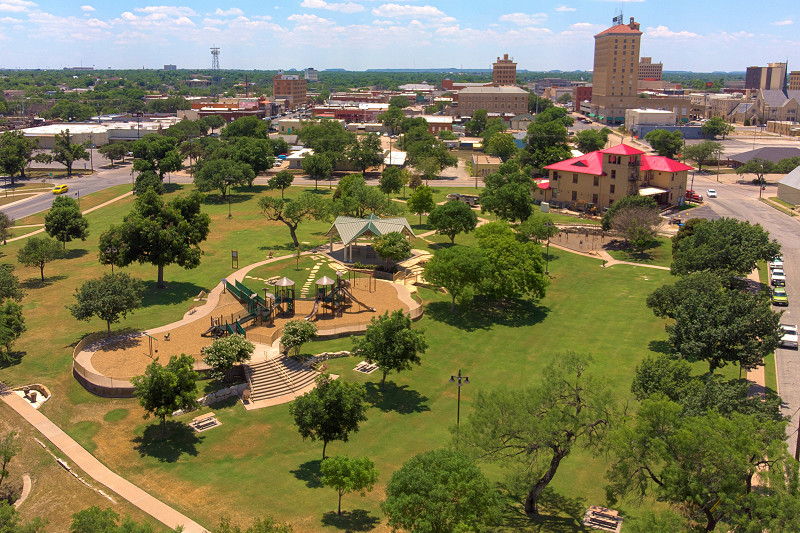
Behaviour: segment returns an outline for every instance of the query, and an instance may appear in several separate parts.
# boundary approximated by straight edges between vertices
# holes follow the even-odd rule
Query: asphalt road
[[[713,176],[695,176],[695,190],[706,196],[707,189],[711,188],[717,191],[719,197],[708,199],[705,206],[692,210],[692,216],[700,216],[708,218],[730,217],[760,224],[781,244],[787,281],[786,288],[789,299],[789,306],[784,309],[782,322],[796,324],[800,323],[800,221],[782,213],[758,200],[759,192],[757,186],[738,184],[717,183]],[[784,403],[782,411],[785,415],[794,417],[788,432],[792,434],[796,429],[800,418],[794,416],[800,407],[800,354],[797,350],[779,348],[776,352],[776,367],[778,386],[778,392]],[[776,185],[771,185],[762,193],[766,196],[776,196]],[[790,439],[790,452],[794,452],[797,435],[792,435]]]

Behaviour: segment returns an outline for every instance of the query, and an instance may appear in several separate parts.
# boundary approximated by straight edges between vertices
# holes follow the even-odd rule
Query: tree
[[[309,219],[321,220],[327,217],[327,213],[324,202],[319,196],[309,192],[304,192],[295,199],[287,201],[271,197],[262,197],[259,201],[259,206],[264,217],[271,221],[280,221],[288,227],[295,247],[299,247],[299,241],[296,234],[297,228],[302,221]]]
[[[44,533],[46,522],[37,517],[26,523],[21,522],[21,517],[15,507],[4,501],[0,501],[0,533]]]
[[[430,212],[428,219],[428,223],[436,229],[437,233],[448,236],[453,244],[455,236],[460,232],[468,233],[476,228],[477,224],[477,216],[470,206],[464,202],[452,200],[436,207]]]
[[[220,338],[214,340],[211,345],[205,348],[203,360],[206,364],[210,366],[213,376],[217,378],[221,378],[236,364],[244,363],[249,360],[253,353],[255,348],[254,344],[238,333]]]
[[[19,174],[21,177],[25,177],[25,170],[33,158],[33,152],[38,145],[32,139],[25,137],[22,131],[4,131],[0,137],[0,172],[9,176],[11,186],[15,185],[15,175]]]
[[[151,189],[159,195],[165,194],[166,189],[161,179],[155,171],[148,170],[140,172],[137,176],[134,187],[134,194],[140,195],[150,189]]]
[[[442,248],[436,251],[431,259],[425,264],[424,279],[435,286],[443,287],[451,295],[451,311],[455,311],[455,305],[457,298],[461,304],[470,300],[480,283],[488,266],[486,255],[478,248],[459,246],[460,247]]]
[[[501,133],[499,132],[494,134],[490,137],[486,146],[486,152],[501,158],[501,159],[506,160],[514,156],[518,150],[512,135],[508,133]]]
[[[120,515],[110,508],[102,509],[96,506],[92,506],[72,515],[72,523],[69,531],[72,533],[154,533],[155,531],[152,526],[146,523],[139,523],[127,516],[120,520]]]
[[[410,196],[407,201],[407,207],[411,212],[419,215],[419,223],[422,225],[421,218],[424,213],[428,213],[434,209],[436,205],[434,202],[432,190],[426,185],[419,185]]]
[[[540,97],[531,91],[528,98],[528,112],[533,114],[537,114],[544,111],[549,108],[554,107],[554,103],[550,100],[546,98]]]
[[[544,273],[545,267],[540,246],[532,242],[522,243],[517,240],[514,234],[508,226],[500,223],[490,223],[476,229],[475,234],[486,256],[488,266],[481,284],[481,292],[497,299],[510,299],[528,296],[539,299],[544,296],[549,279]]]
[[[13,344],[26,330],[24,318],[21,305],[13,301],[5,301],[0,306],[0,345],[6,349],[6,353],[9,353]]]
[[[247,185],[252,186],[254,180],[257,175],[273,167],[276,144],[272,140],[267,139],[244,137],[239,137],[227,145],[227,151],[231,159],[235,162],[247,165],[252,172],[248,174]]]
[[[0,485],[9,475],[8,466],[12,460],[21,449],[20,445],[16,441],[16,431],[9,431],[0,441]]]
[[[64,249],[68,241],[79,238],[85,241],[88,234],[88,221],[84,218],[76,201],[68,196],[59,196],[54,200],[51,208],[45,217],[45,230],[48,235],[62,242]]]
[[[21,287],[18,279],[13,273],[13,266],[8,264],[0,264],[0,302],[9,299],[19,302],[24,296],[24,292]]]
[[[353,354],[365,358],[368,362],[377,364],[382,372],[380,387],[383,389],[387,375],[393,371],[398,372],[411,369],[412,364],[421,364],[420,354],[425,353],[427,345],[423,331],[413,330],[410,316],[405,314],[403,310],[395,310],[391,315],[387,312],[378,317],[373,317],[363,336],[353,338]]]
[[[390,261],[398,262],[407,258],[411,252],[411,248],[410,243],[402,233],[398,232],[389,232],[373,240],[372,246],[378,256],[384,260],[384,265],[388,268]]]
[[[418,454],[407,461],[392,476],[386,488],[386,499],[380,506],[389,519],[389,525],[394,529],[402,528],[413,533],[452,533],[466,531],[476,532],[485,531],[500,518],[500,504],[493,486],[472,460],[457,451],[443,449]]]
[[[567,104],[572,102],[572,95],[569,93],[565,93],[558,97],[557,102],[561,104]]]
[[[69,128],[54,135],[54,147],[52,151],[53,156],[53,160],[65,166],[67,170],[67,177],[72,176],[72,167],[74,162],[80,160],[89,160],[89,154],[83,144],[78,144],[72,143]]]
[[[113,143],[109,143],[98,148],[99,153],[111,161],[112,167],[115,160],[124,160],[130,150],[129,143],[125,142],[117,142]]]
[[[345,158],[349,146],[356,142],[356,137],[354,133],[349,132],[337,121],[324,119],[319,121],[311,121],[305,124],[303,128],[298,133],[298,139],[313,150],[315,154],[326,154],[334,164]]]
[[[388,196],[392,193],[398,194],[403,186],[402,177],[402,171],[400,168],[393,166],[388,166],[383,172],[379,180],[379,186],[380,191]]]
[[[366,413],[367,407],[364,402],[366,392],[363,385],[332,379],[327,373],[317,377],[317,387],[296,399],[289,407],[290,413],[293,417],[303,439],[309,438],[313,441],[319,440],[323,442],[322,458],[324,462],[327,443],[336,440],[348,442],[350,433],[358,432],[360,423],[366,421]]]
[[[317,335],[317,328],[314,323],[304,320],[291,320],[285,324],[281,339],[281,343],[288,351],[293,350],[295,356],[299,356],[301,346],[306,343],[314,339]]]
[[[222,199],[226,198],[228,187],[234,185],[245,185],[252,184],[255,174],[252,167],[246,163],[230,159],[210,159],[202,162],[197,170],[194,174],[194,182],[198,191],[203,192],[218,190],[222,193]]]
[[[737,174],[745,174],[750,173],[756,175],[759,186],[763,186],[764,180],[764,175],[777,172],[778,168],[776,164],[769,160],[758,158],[753,158],[737,168],[736,171]]]
[[[740,221],[730,218],[723,218],[693,225],[693,234],[680,238],[674,251],[671,272],[675,275],[682,275],[699,271],[712,271],[723,277],[745,276],[755,269],[759,260],[769,261],[780,253],[780,245],[774,240],[769,240],[769,234],[758,224],[752,225],[746,221]]]
[[[163,181],[165,174],[171,172],[176,172],[182,168],[183,159],[177,147],[177,139],[157,134],[148,134],[131,144],[132,151],[134,158],[133,169],[138,172],[153,171],[158,175],[159,179]]]
[[[378,479],[378,473],[373,462],[368,458],[351,458],[347,456],[336,456],[325,459],[321,464],[320,469],[323,485],[333,488],[338,491],[338,507],[337,514],[341,516],[341,500],[343,495],[352,492],[360,492],[363,497],[366,492],[371,491]]]
[[[276,174],[276,175],[269,179],[268,184],[269,189],[279,189],[281,192],[281,199],[284,199],[284,191],[292,184],[294,177],[292,173],[287,170],[282,170]]]
[[[131,377],[131,382],[134,387],[134,394],[142,408],[146,411],[145,419],[151,414],[161,419],[162,429],[166,430],[166,417],[178,410],[188,411],[199,406],[196,400],[197,390],[196,384],[197,376],[193,369],[194,359],[186,354],[179,356],[172,355],[168,364],[163,366],[159,363],[158,358],[148,365],[144,375]]]
[[[679,245],[679,242],[685,238],[693,234],[696,226],[707,221],[705,218],[692,218],[685,221],[683,225],[679,229],[675,236],[672,237],[672,253],[674,255]]]
[[[574,125],[574,120],[566,109],[558,107],[552,106],[546,109],[535,116],[534,121],[537,123],[542,124],[550,122],[554,122],[567,127]]]
[[[702,166],[704,162],[709,160],[712,156],[716,155],[718,157],[724,150],[722,143],[711,141],[704,141],[694,145],[687,145],[684,150],[684,156],[698,164],[698,170],[702,170]]]
[[[536,121],[529,124],[527,131],[527,144],[525,148],[525,157],[524,162],[541,171],[546,166],[567,159],[571,157],[571,150],[568,144],[568,135],[567,130],[562,121],[558,119],[550,121]],[[546,116],[546,112],[538,116]]]
[[[74,293],[77,303],[66,307],[76,319],[87,321],[95,316],[106,321],[108,334],[111,325],[126,317],[128,313],[140,307],[144,288],[142,281],[125,273],[106,274],[101,278],[87,281]]]
[[[711,272],[703,271],[684,275],[673,285],[662,286],[647,297],[647,306],[659,317],[673,319],[665,327],[672,353],[691,362],[706,361],[709,366],[709,374],[729,363],[736,363],[746,368],[753,368],[763,364],[763,359],[777,347],[781,336],[779,326],[780,314],[772,311],[768,297],[762,294],[754,294],[726,287],[718,276]]]
[[[500,166],[498,171],[488,175],[484,179],[485,187],[480,196],[481,204],[481,213],[490,212],[501,218],[512,222],[518,220],[522,221],[530,217],[532,213],[531,193],[534,183],[526,172],[521,171],[516,161],[509,161]]]
[[[658,204],[651,196],[627,195],[614,202],[609,208],[604,215],[601,222],[602,228],[604,231],[608,231],[612,229],[613,219],[617,212],[618,212],[629,207],[641,207],[653,209],[653,208],[658,209]]]
[[[402,109],[411,105],[409,99],[405,96],[398,95],[391,97],[389,103],[390,107],[393,106]]]
[[[43,118],[52,119],[60,118],[62,120],[70,122],[75,121],[85,121],[91,118],[94,113],[92,107],[78,102],[67,100],[60,100],[50,109],[42,113]]]
[[[36,266],[40,268],[41,278],[44,282],[44,276],[43,271],[46,264],[62,257],[63,253],[62,247],[58,246],[59,242],[47,237],[30,237],[23,248],[18,251],[18,262],[29,267]]]
[[[347,159],[354,168],[361,172],[365,172],[367,168],[380,165],[384,159],[384,153],[381,144],[381,140],[379,135],[367,134],[358,139],[348,147],[346,154]]]
[[[654,245],[657,228],[663,220],[657,208],[638,206],[629,206],[616,211],[612,220],[612,228],[621,234],[633,249],[635,251],[640,253]]]
[[[776,172],[785,174],[790,172],[799,166],[800,166],[800,156],[794,156],[796,157],[784,158],[779,160],[776,164]]]
[[[267,138],[269,133],[269,124],[255,116],[248,116],[239,118],[229,123],[222,131],[222,138],[229,139],[240,137],[263,138]]]
[[[199,244],[207,238],[209,231],[210,217],[201,211],[203,196],[196,192],[184,197],[178,197],[167,203],[154,191],[149,189],[136,199],[133,210],[124,218],[123,223],[114,230],[119,232],[123,246],[119,264],[124,266],[135,262],[152,264],[158,268],[157,287],[165,288],[163,272],[166,265],[175,264],[188,269],[195,268],[200,264],[201,252]]]
[[[405,117],[401,108],[390,104],[390,105],[386,112],[377,116],[377,120],[390,129],[393,134],[397,131]]]
[[[524,502],[524,510],[530,516],[538,515],[538,505],[541,494],[554,477],[561,462],[577,447],[589,448],[595,446],[604,438],[613,419],[614,407],[607,387],[589,371],[591,357],[570,353],[560,355],[543,369],[543,380],[538,384],[521,391],[503,389],[488,393],[480,392],[473,411],[460,432],[461,442],[487,460],[508,463],[513,470],[527,480],[529,489]]]
[[[729,526],[740,521],[754,523],[760,532],[767,521],[753,522],[755,509],[767,509],[767,502],[787,493],[794,476],[786,474],[797,468],[787,455],[784,441],[786,421],[766,421],[757,417],[735,413],[728,417],[712,411],[700,416],[685,416],[680,405],[659,396],[642,402],[634,419],[614,431],[610,437],[609,448],[616,458],[608,477],[610,482],[606,490],[613,502],[616,496],[634,495],[638,499],[649,496],[680,507],[690,520],[701,526],[704,531],[714,531],[720,523],[725,523],[724,531],[740,529]],[[758,483],[764,490],[754,490]]]
[[[704,122],[701,128],[701,131],[704,136],[711,138],[715,138],[721,135],[723,139],[735,129],[733,125],[729,124],[721,117],[712,117]]]
[[[581,152],[586,153],[592,152],[603,149],[607,142],[607,134],[603,135],[599,130],[588,129],[577,132],[574,140],[577,147]]]
[[[671,132],[667,130],[659,129],[655,129],[645,134],[645,139],[656,152],[658,155],[670,158],[674,158],[681,150],[683,146],[683,138],[681,132],[677,130]]]
[[[231,525],[229,517],[222,517],[218,526],[213,529],[212,533],[292,533],[293,529],[291,525],[287,523],[279,523],[269,516],[263,519],[257,518],[249,528],[243,529],[238,526]]]
[[[479,136],[486,128],[488,118],[487,117],[488,113],[486,109],[476,109],[473,113],[471,118],[465,127],[466,133],[471,136]]]
[[[551,216],[540,212],[534,212],[532,215],[517,226],[517,238],[523,242],[532,241],[536,243],[540,243],[553,237],[559,233],[559,228],[554,224]]]
[[[333,164],[329,157],[323,154],[311,154],[304,157],[302,161],[302,167],[304,172],[315,181],[315,189],[317,189],[319,180],[329,178],[333,170]]]
[[[2,240],[4,245],[7,244],[7,239],[12,236],[11,230],[15,224],[15,220],[7,215],[5,212],[0,211],[0,240]]]

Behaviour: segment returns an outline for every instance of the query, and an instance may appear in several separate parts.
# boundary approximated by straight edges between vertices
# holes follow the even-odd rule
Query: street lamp
[[[449,382],[452,383],[456,383],[458,388],[457,413],[457,445],[459,440],[460,413],[460,408],[461,388],[463,384],[469,384],[469,376],[462,376],[462,372],[460,368],[457,375],[451,375]]]
[[[549,276],[549,253],[550,237],[552,232],[552,228],[555,227],[552,221],[548,221],[545,225],[547,234],[546,255],[546,267],[545,274]]]
[[[113,276],[114,268],[114,264],[116,260],[117,256],[118,249],[114,246],[110,246],[105,249],[105,253],[110,259],[112,274]]]

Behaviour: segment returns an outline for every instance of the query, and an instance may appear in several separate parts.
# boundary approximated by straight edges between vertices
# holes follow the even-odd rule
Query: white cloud
[[[202,22],[203,26],[216,26],[226,24],[224,23],[226,22],[221,19],[213,18],[204,18]]]
[[[671,30],[666,26],[661,25],[655,28],[649,27],[646,30],[647,37],[664,38],[675,38],[679,39],[688,38],[694,38],[698,37],[698,34],[692,32],[686,31],[675,32]]]
[[[577,9],[566,5],[558,5],[555,9],[556,12],[573,12]]]
[[[377,19],[373,21],[373,24],[379,26],[384,26],[393,25],[394,21]]]
[[[10,17],[4,17],[0,18],[0,23],[5,24],[13,24],[22,22],[21,20]]]
[[[515,13],[505,14],[499,17],[500,22],[510,22],[522,26],[540,25],[547,19],[547,15],[544,13],[536,13],[532,14],[520,13]]]
[[[792,19],[785,19],[785,20],[773,22],[772,25],[777,26],[786,26],[794,24]]]
[[[38,6],[34,2],[26,0],[5,0],[0,3],[0,11],[15,12],[25,12],[29,11],[29,9]]]
[[[90,5],[84,5],[80,7],[81,10],[85,12],[94,12],[95,10],[95,8]]]
[[[197,14],[194,10],[188,7],[172,6],[147,6],[143,8],[135,8],[133,11],[151,14],[170,16],[196,16]]]
[[[234,7],[226,10],[219,8],[215,9],[214,15],[221,16],[241,16],[245,13],[239,8]]]
[[[303,0],[301,7],[313,9],[325,9],[327,10],[345,13],[354,13],[364,11],[365,8],[361,5],[353,2],[333,3],[329,3],[322,0]]]
[[[286,19],[289,21],[304,25],[324,25],[329,26],[335,23],[331,20],[327,19],[311,14],[293,14]]]
[[[422,6],[402,5],[390,3],[379,6],[380,7],[372,9],[372,14],[378,17],[439,17],[445,14],[436,7],[428,5]]]

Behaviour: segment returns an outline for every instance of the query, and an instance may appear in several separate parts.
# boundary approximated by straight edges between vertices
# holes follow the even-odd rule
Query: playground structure
[[[280,312],[281,316],[286,317],[294,316],[295,310],[295,282],[285,277],[283,277],[272,283],[275,292],[274,297],[274,303],[276,310]]]
[[[320,309],[325,313],[329,312],[334,316],[341,317],[344,311],[344,307],[352,302],[359,304],[359,309],[363,308],[374,313],[376,309],[364,303],[356,298],[349,289],[351,282],[338,275],[336,281],[325,276],[316,281],[317,293],[312,310],[308,315],[303,318],[307,321],[312,320],[317,316]],[[373,283],[378,284],[371,275],[367,280],[371,289]],[[329,291],[328,287],[332,287]]]
[[[261,325],[273,322],[276,306],[273,300],[262,297],[237,280],[232,283],[224,279],[224,289],[238,301],[247,307],[246,311],[230,315],[230,322],[226,316],[210,316],[210,327],[200,336],[217,338],[225,335],[238,334],[246,337],[245,326],[250,322],[260,318]]]

